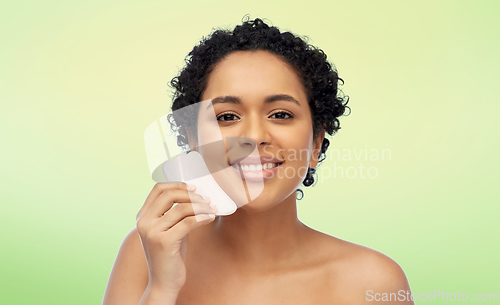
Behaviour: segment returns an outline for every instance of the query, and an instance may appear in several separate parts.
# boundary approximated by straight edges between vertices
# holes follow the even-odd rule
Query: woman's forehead
[[[244,99],[252,97],[267,96],[274,94],[289,94],[299,100],[306,98],[304,85],[296,72],[292,66],[277,56],[268,52],[267,51],[240,51],[234,52],[226,56],[213,70],[209,75],[207,85],[203,95],[202,100],[228,95],[239,96]]]

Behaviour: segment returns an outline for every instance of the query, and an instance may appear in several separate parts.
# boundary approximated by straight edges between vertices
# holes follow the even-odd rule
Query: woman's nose
[[[267,127],[266,122],[259,118],[255,117],[249,117],[243,125],[242,123],[242,130],[240,133],[241,138],[240,143],[241,145],[246,144],[251,144],[252,146],[257,145],[269,144],[271,141],[271,136]]]

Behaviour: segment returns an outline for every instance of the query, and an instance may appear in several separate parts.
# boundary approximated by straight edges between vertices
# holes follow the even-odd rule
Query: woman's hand
[[[186,281],[185,259],[187,252],[187,238],[190,231],[199,226],[209,223],[215,219],[216,207],[212,208],[208,201],[199,195],[194,193],[194,186],[191,190],[186,183],[175,182],[173,183],[157,183],[152,190],[137,215],[137,227],[147,261],[149,272],[148,289],[176,296]],[[173,207],[174,203],[179,203]]]

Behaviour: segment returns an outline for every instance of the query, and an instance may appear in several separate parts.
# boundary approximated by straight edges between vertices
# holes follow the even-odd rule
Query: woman
[[[409,286],[403,270],[390,258],[371,249],[332,237],[308,227],[297,219],[296,195],[300,184],[311,186],[314,181],[315,168],[324,158],[329,142],[325,137],[325,132],[332,135],[340,128],[338,119],[348,108],[337,86],[340,79],[323,52],[287,31],[283,33],[258,19],[245,21],[232,31],[217,30],[190,51],[186,67],[171,83],[176,91],[172,111],[197,102],[231,96],[226,102],[213,104],[222,137],[245,137],[254,141],[260,154],[275,157],[276,162],[273,177],[265,180],[263,191],[259,196],[230,215],[214,217],[216,209],[184,183],[159,183],[155,185],[137,216],[137,226],[124,239],[111,273],[102,304],[314,304],[358,304],[386,298],[391,303],[402,301],[402,291],[409,292]],[[198,135],[176,120],[180,143],[196,149]],[[297,158],[296,151],[308,151],[307,157]]]

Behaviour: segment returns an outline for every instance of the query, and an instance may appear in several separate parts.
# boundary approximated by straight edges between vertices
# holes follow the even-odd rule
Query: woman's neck
[[[304,260],[304,243],[307,237],[305,233],[308,227],[298,220],[297,214],[295,193],[273,207],[263,211],[258,211],[258,206],[244,206],[231,215],[218,217],[215,221],[207,225],[205,238],[224,259],[239,268],[244,268],[246,273],[250,270],[257,272],[266,272],[289,266]]]

